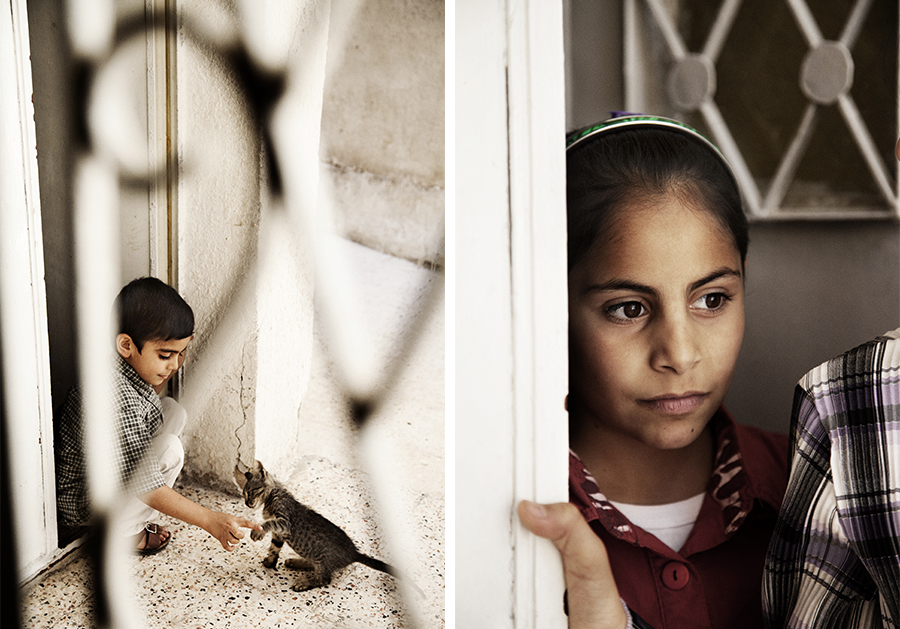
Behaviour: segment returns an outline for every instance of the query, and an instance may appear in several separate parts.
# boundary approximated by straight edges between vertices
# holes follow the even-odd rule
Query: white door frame
[[[165,13],[166,29],[156,29],[147,34],[147,69],[148,165],[166,164],[165,178],[150,182],[148,193],[149,239],[149,274],[177,287],[177,264],[176,229],[178,149],[175,135],[177,116],[177,95],[175,74],[177,49],[177,38],[169,27],[175,26],[177,18],[176,3],[163,0],[144,0],[147,14]]]
[[[449,204],[455,208],[455,229],[447,227],[452,260],[447,279],[455,301],[455,366],[453,374],[455,437],[448,440],[448,460],[455,460],[455,495],[448,510],[456,534],[448,542],[448,552],[455,554],[455,609],[448,608],[448,624],[502,628],[566,627],[562,604],[564,585],[558,553],[548,541],[536,539],[519,524],[514,509],[521,498],[553,503],[567,501],[567,420],[563,405],[568,386],[564,127],[565,123],[562,2],[538,0],[472,0],[455,3],[455,64],[448,64],[448,81],[455,81],[455,155],[448,153]]]
[[[52,415],[43,252],[27,13],[25,0],[10,0],[0,18],[0,147],[2,153],[0,173],[0,319],[3,341],[4,400],[7,424],[9,477],[20,582],[29,579],[58,556],[57,537]]]
[[[7,420],[13,524],[17,538],[18,576],[20,582],[28,581],[67,551],[57,548],[55,477],[47,308],[44,275],[44,263],[29,34],[26,0],[10,0],[0,19],[0,148],[3,167],[0,172],[0,319],[3,341],[4,402]],[[176,252],[173,246],[176,193],[172,170],[177,162],[174,136],[174,40],[158,29],[147,38],[148,126],[150,133],[148,163],[167,162],[169,171],[164,179],[151,182],[148,187],[148,267],[143,272],[170,282],[176,280]],[[148,10],[160,9],[161,0],[146,0]],[[174,13],[174,6],[166,5],[166,9]]]

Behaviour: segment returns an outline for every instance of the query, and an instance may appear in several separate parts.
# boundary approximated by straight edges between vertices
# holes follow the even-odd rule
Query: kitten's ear
[[[252,478],[252,473],[250,472],[245,472],[245,476],[247,480],[251,480]]]
[[[243,491],[244,488],[251,475],[240,470],[238,466],[236,466],[233,475],[234,481],[239,488]]]
[[[256,471],[263,477],[264,477],[268,474],[267,473],[264,467],[261,462],[257,460],[256,463]]]

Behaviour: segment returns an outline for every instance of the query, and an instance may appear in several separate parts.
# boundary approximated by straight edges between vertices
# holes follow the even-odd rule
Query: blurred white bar
[[[111,508],[117,491],[117,477],[113,463],[116,440],[112,400],[113,357],[115,332],[111,320],[113,301],[120,287],[118,239],[118,201],[115,169],[95,157],[81,158],[75,169],[75,244],[76,296],[79,366],[83,389],[87,470],[95,509],[105,511]]]
[[[99,59],[105,57],[111,49],[115,31],[116,8],[114,0],[68,0],[66,5],[67,23],[67,30],[73,50],[78,55],[92,59]]]
[[[106,520],[103,537],[96,542],[103,545],[102,594],[94,592],[108,603],[109,627],[117,629],[136,629],[142,625],[132,594],[128,557],[127,538],[117,532],[118,505],[123,498],[115,461],[118,444],[113,393],[113,366],[115,329],[112,317],[114,299],[121,286],[119,251],[118,186],[115,167],[95,156],[80,158],[75,167],[75,221],[76,306],[80,376],[83,396],[83,413],[87,475],[93,513]]]
[[[298,236],[305,249],[312,252],[315,262],[316,294],[328,338],[328,347],[333,356],[343,390],[350,398],[366,401],[375,395],[379,381],[373,348],[360,315],[359,291],[354,286],[355,278],[344,256],[336,249],[332,226],[330,194],[320,175],[321,166],[318,153],[326,50],[330,15],[330,0],[308,0],[307,8],[314,16],[305,30],[301,49],[296,53],[288,75],[288,91],[276,106],[271,123],[276,155],[283,179],[284,202]]]

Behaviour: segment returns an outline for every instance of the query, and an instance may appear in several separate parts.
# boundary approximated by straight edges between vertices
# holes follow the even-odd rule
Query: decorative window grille
[[[625,83],[627,108],[631,111],[664,111],[691,123],[712,136],[736,171],[751,219],[866,219],[899,217],[897,162],[893,149],[898,136],[900,109],[898,94],[898,8],[896,2],[785,0],[706,2],[702,0],[625,0]]]
[[[94,379],[85,381],[85,413],[89,455],[88,472],[98,523],[92,550],[100,560],[124,551],[109,533],[121,490],[97,462],[97,453],[106,452],[112,413],[95,374],[111,367],[94,345],[96,339],[112,337],[108,312],[119,286],[119,203],[123,193],[150,190],[151,221],[166,222],[166,190],[172,191],[179,173],[174,153],[159,146],[172,129],[152,126],[166,107],[176,107],[174,96],[167,92],[166,77],[147,76],[151,126],[129,127],[128,96],[114,80],[116,59],[137,39],[145,43],[147,59],[164,59],[176,29],[230,77],[244,106],[245,124],[256,129],[265,159],[262,187],[270,220],[259,223],[262,230],[287,230],[297,245],[314,257],[316,299],[327,331],[327,347],[345,403],[351,410],[358,437],[357,442],[377,495],[388,495],[389,463],[371,442],[370,420],[394,391],[408,357],[419,344],[429,318],[443,301],[443,281],[430,282],[421,288],[423,294],[384,363],[374,350],[345,253],[336,243],[320,213],[329,204],[315,199],[319,162],[308,158],[307,138],[297,134],[297,118],[308,114],[292,102],[293,88],[304,79],[303,58],[266,57],[248,33],[261,24],[244,19],[245,32],[232,39],[186,20],[176,25],[171,4],[146,0],[144,7],[110,1],[71,0],[67,6],[72,52],[84,83],[83,97],[72,103],[72,115],[80,128],[73,177],[76,242],[77,315],[82,373],[94,373]],[[108,561],[97,561],[96,613],[99,626],[135,627],[121,573]],[[235,281],[221,300],[225,321],[266,278],[256,257],[236,262]],[[176,268],[177,234],[150,225],[163,237],[150,247],[151,271],[164,276],[163,270]],[[262,8],[251,0],[218,6],[250,19]],[[311,40],[328,37],[326,20],[326,32],[303,32]],[[307,4],[329,7],[331,0],[316,0]],[[161,91],[158,99],[149,98],[155,88]],[[410,624],[415,627],[417,614],[410,614]],[[272,236],[263,232],[261,242]],[[388,513],[388,522],[398,516]]]

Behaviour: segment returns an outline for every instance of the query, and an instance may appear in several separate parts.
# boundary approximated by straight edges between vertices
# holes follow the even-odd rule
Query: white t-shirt
[[[635,525],[652,534],[677,553],[686,541],[696,521],[703,503],[705,492],[685,500],[673,503],[661,505],[635,505],[609,501]]]

